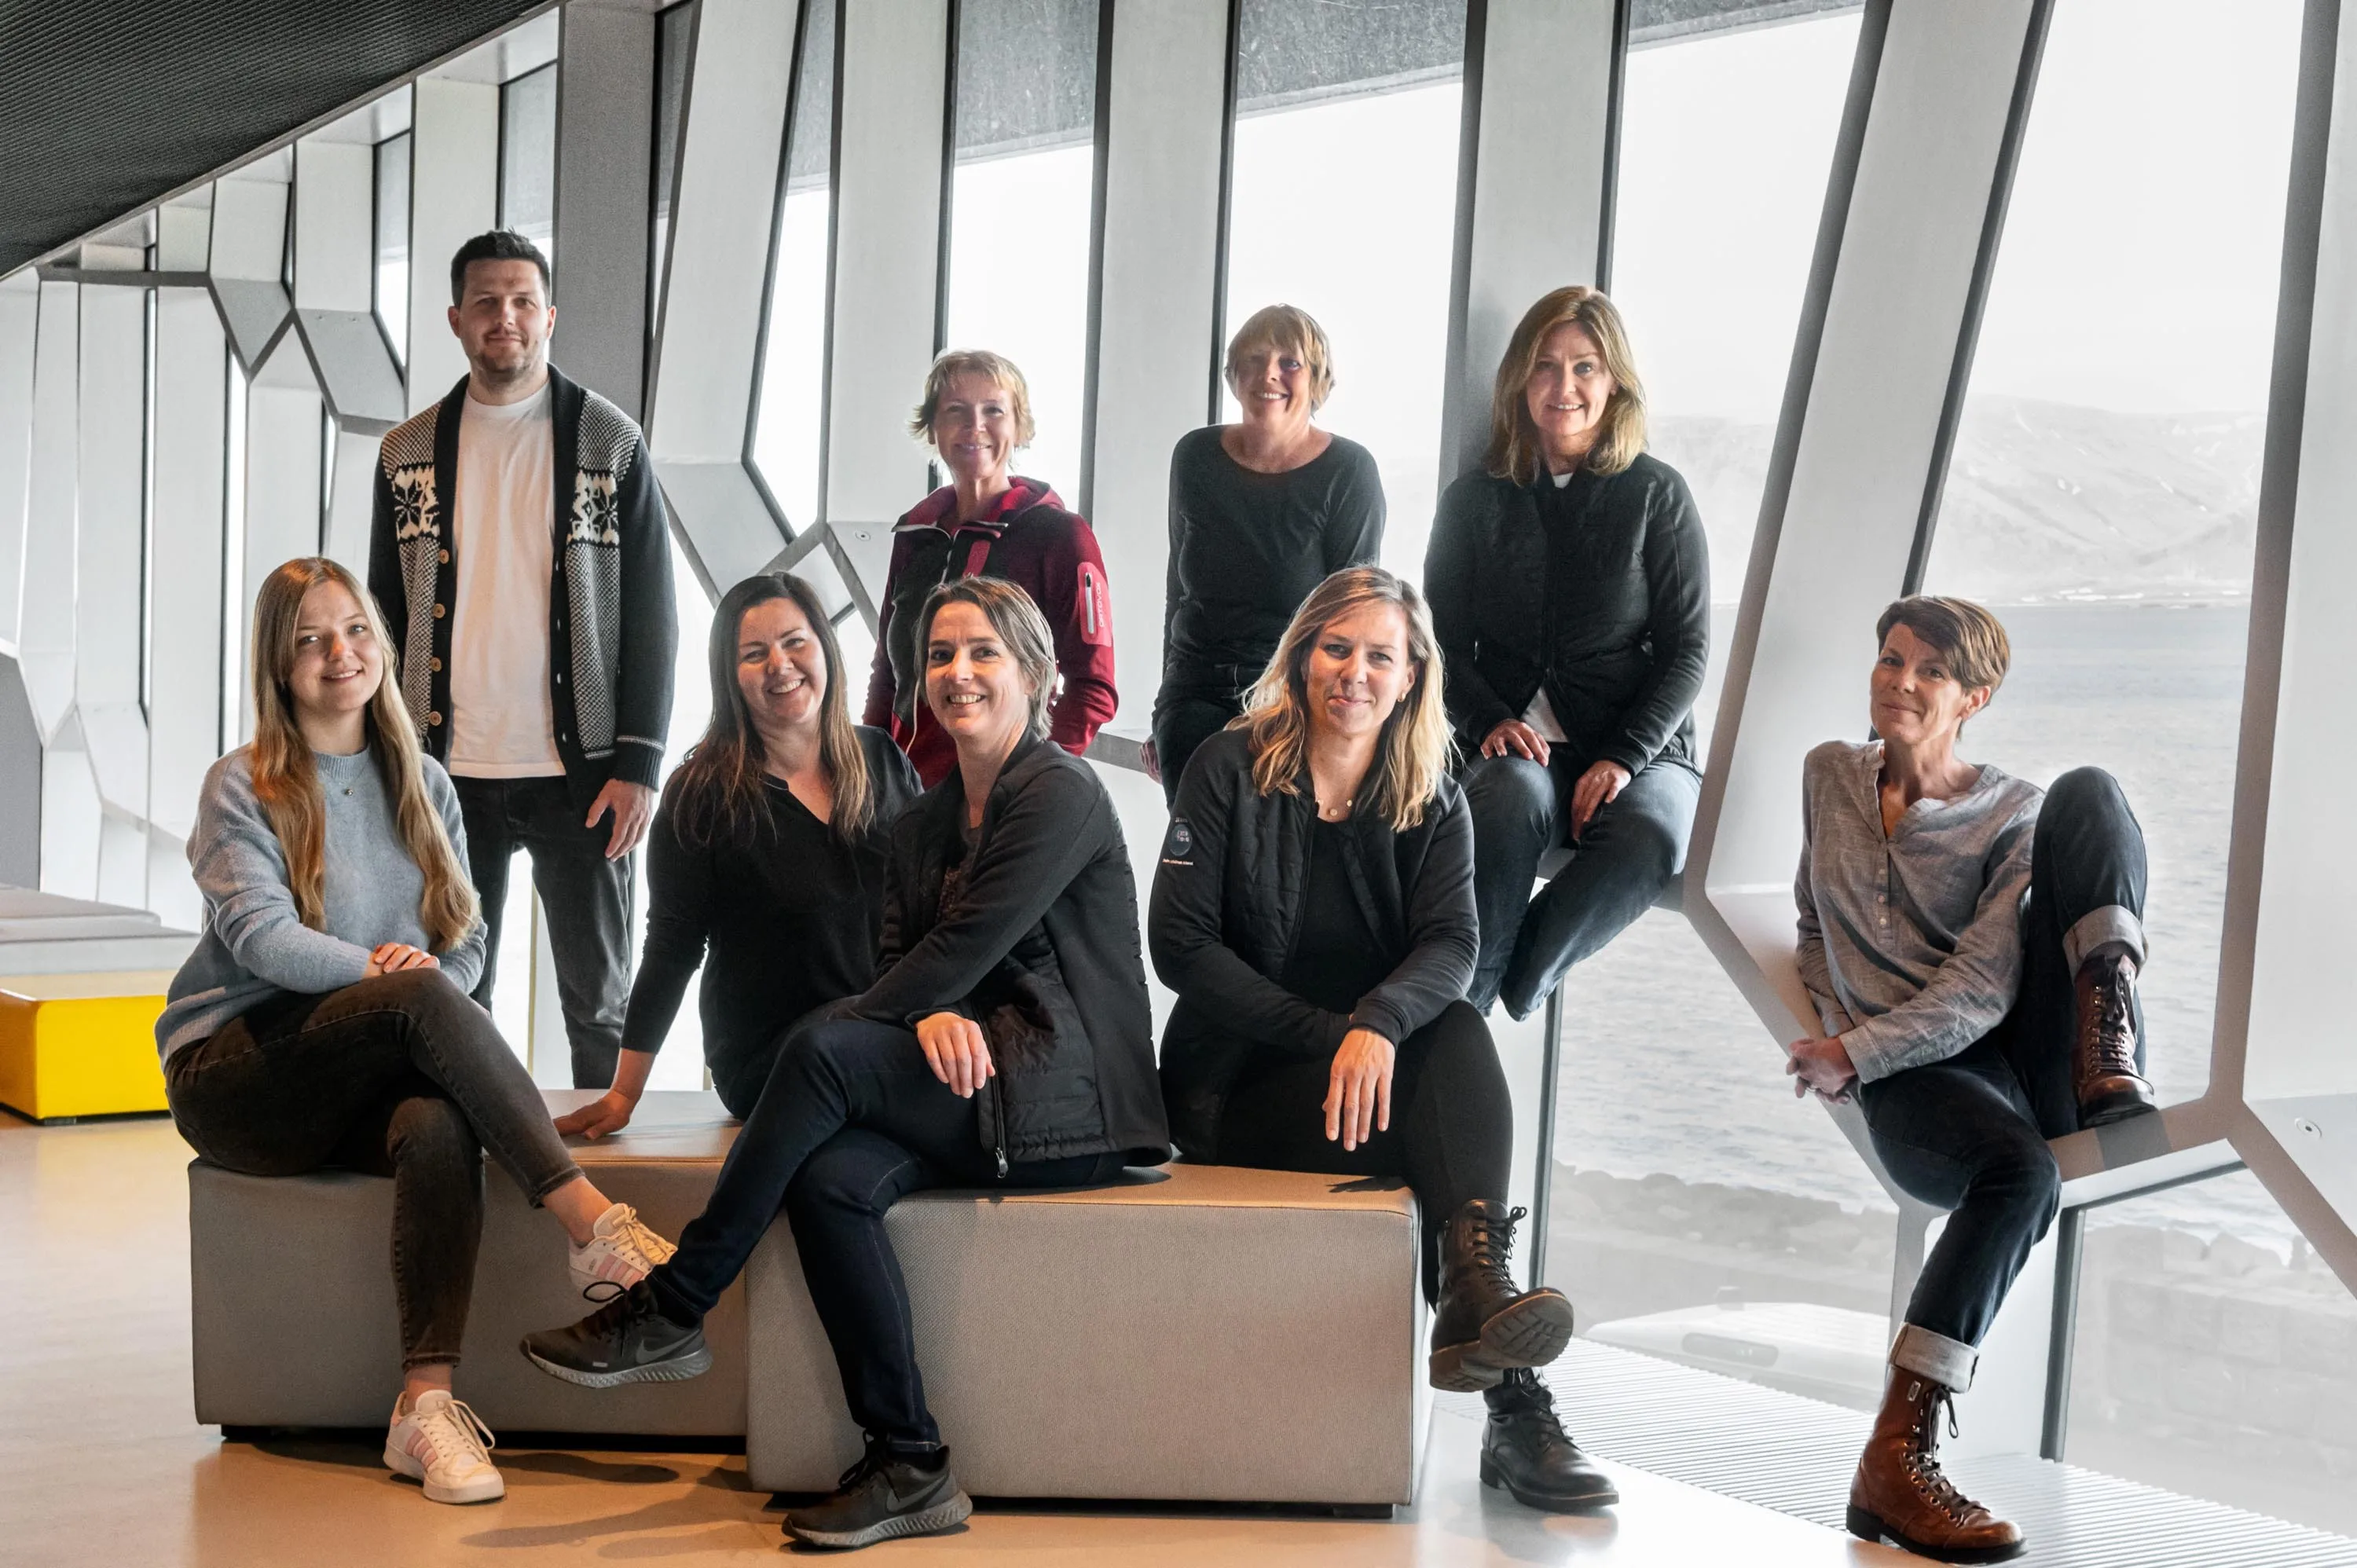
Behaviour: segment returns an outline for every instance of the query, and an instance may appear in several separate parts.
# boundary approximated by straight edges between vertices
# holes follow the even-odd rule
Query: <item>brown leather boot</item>
[[[2074,1085],[2081,1128],[2098,1127],[2158,1109],[2152,1086],[2137,1070],[2134,1021],[2135,962],[2125,953],[2114,952],[2091,958],[2079,968],[2075,980],[2076,1026],[2072,1061]]]
[[[1890,1542],[1917,1554],[1953,1563],[1994,1563],[2018,1556],[2026,1547],[2018,1528],[1962,1495],[1945,1477],[1936,1458],[1938,1424],[1944,1411],[1953,1421],[1952,1391],[1932,1380],[1893,1364],[1883,1402],[1851,1487],[1846,1520],[1850,1532],[1867,1541]]]

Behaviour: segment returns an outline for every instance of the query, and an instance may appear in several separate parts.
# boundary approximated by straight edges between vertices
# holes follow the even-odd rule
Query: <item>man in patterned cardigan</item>
[[[369,580],[398,647],[402,695],[427,748],[453,775],[465,822],[472,875],[490,932],[477,1001],[490,1004],[511,857],[526,850],[548,925],[576,1087],[608,1087],[617,1060],[630,975],[630,860],[652,813],[670,713],[677,632],[665,515],[640,430],[625,413],[547,364],[549,264],[530,240],[496,231],[468,241],[453,257],[451,326],[468,357],[470,374],[440,401],[386,435],[376,478]]]

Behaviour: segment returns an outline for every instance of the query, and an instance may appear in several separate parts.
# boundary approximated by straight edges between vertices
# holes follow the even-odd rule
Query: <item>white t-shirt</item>
[[[1521,719],[1551,745],[1566,743],[1567,739],[1542,684]],[[1560,490],[1567,486],[1577,469],[1549,476],[1555,489]]]
[[[454,531],[457,556],[456,618],[451,634],[449,773],[462,777],[511,779],[562,775],[563,763],[555,744],[550,686],[549,606],[554,569],[553,436],[549,391],[512,404],[490,405],[467,397],[461,416]]]

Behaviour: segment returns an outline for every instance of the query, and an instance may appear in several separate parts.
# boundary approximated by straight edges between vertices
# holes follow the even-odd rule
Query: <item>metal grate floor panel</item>
[[[1599,1456],[1840,1530],[1850,1478],[1871,1421],[1860,1412],[1591,1341],[1577,1339],[1546,1374],[1567,1427],[1585,1448]],[[1948,1466],[1960,1487],[2020,1524],[2030,1544],[2020,1563],[2037,1568],[2357,1568],[2357,1541],[2027,1455],[1958,1459]]]

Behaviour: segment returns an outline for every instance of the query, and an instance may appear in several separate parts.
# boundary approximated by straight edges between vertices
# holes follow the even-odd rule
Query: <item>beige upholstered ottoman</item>
[[[391,1180],[339,1171],[277,1180],[238,1176],[198,1159],[189,1167],[195,1417],[225,1427],[363,1427],[383,1423],[400,1387],[398,1324],[390,1264]],[[593,1391],[560,1381],[534,1369],[516,1348],[523,1333],[571,1322],[588,1310],[569,1283],[564,1233],[552,1218],[529,1209],[512,1182],[496,1166],[486,1170],[486,1223],[457,1391],[494,1430],[731,1437],[746,1431],[744,1292],[732,1288],[705,1324],[715,1361],[709,1374],[688,1381]],[[627,1131],[595,1144],[572,1139],[577,1161],[609,1197],[632,1204],[657,1230],[672,1239],[704,1206],[736,1130],[713,1093],[651,1091]],[[561,1112],[594,1097],[586,1091],[550,1091],[551,1112]]]
[[[1020,1194],[927,1193],[901,1201],[887,1221],[909,1287],[927,1394],[967,1490],[988,1496],[1388,1505],[1412,1501],[1428,1413],[1413,1199],[1402,1184],[1177,1164],[1107,1188]],[[786,1219],[780,1218],[757,1252],[744,1282],[748,1319],[748,1469],[752,1485],[767,1490],[823,1491],[859,1454],[859,1437],[845,1413],[836,1369],[810,1303]]]

